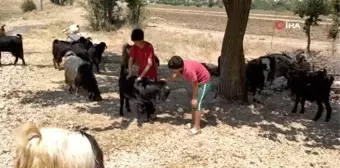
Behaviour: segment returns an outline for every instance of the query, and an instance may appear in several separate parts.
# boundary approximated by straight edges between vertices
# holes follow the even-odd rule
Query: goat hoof
[[[291,113],[296,113],[296,110],[292,110]]]
[[[320,118],[314,118],[313,121],[316,121]]]
[[[120,113],[120,116],[124,116],[124,114],[122,113]]]
[[[137,127],[141,128],[142,127],[142,123],[140,122],[138,122],[137,125]]]
[[[128,107],[127,112],[131,112],[131,109],[129,108]]]
[[[150,119],[154,121],[157,120],[157,116],[156,115],[152,115],[151,114]]]
[[[300,111],[300,114],[304,114],[304,111]]]
[[[329,122],[331,120],[329,119],[325,119],[325,122]]]

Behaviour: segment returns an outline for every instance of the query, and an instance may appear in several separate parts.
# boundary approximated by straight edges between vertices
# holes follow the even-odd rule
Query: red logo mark
[[[281,30],[285,28],[285,22],[283,21],[276,21],[274,25],[274,26],[277,30]]]

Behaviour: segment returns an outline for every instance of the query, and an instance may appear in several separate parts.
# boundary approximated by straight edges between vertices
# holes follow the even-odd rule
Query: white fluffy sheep
[[[15,137],[16,141],[15,145],[16,149],[15,168],[86,168],[104,168],[103,161],[103,153],[95,139],[90,135],[84,132],[73,132],[68,130],[57,128],[39,128],[33,124],[28,123],[19,127]]]

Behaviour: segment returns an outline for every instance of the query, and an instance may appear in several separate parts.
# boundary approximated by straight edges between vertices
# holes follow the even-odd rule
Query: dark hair
[[[131,37],[131,41],[137,41],[144,40],[144,34],[143,30],[139,29],[134,29],[132,32]]]
[[[173,69],[179,69],[184,67],[184,63],[182,58],[179,56],[173,56],[168,62],[168,68]]]

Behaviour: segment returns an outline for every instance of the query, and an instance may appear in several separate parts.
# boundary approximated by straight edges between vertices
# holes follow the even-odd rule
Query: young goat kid
[[[92,68],[94,63],[94,66],[95,64],[98,73],[100,73],[99,69],[99,65],[101,61],[102,57],[102,55],[104,51],[107,47],[106,43],[102,42],[98,44],[93,45],[95,46],[90,47],[90,49],[88,51],[90,56]]]
[[[15,136],[16,141],[15,142],[16,153],[14,167],[17,168],[84,168],[104,168],[103,157],[103,153],[94,137],[82,131],[73,132],[68,130],[57,128],[39,128],[35,125],[28,123],[19,127]]]
[[[298,104],[301,103],[301,109],[300,113],[304,113],[305,109],[304,107],[306,99],[307,100],[312,102],[316,101],[318,108],[316,115],[313,120],[316,121],[322,116],[323,110],[323,103],[326,107],[327,113],[325,121],[329,122],[331,118],[331,112],[332,110],[330,104],[330,93],[332,84],[334,80],[334,76],[327,75],[327,72],[324,68],[322,71],[310,72],[301,71],[297,70],[293,70],[289,72],[288,87],[291,88],[292,93],[296,94],[295,103],[293,108],[292,113],[296,113]]]
[[[141,81],[136,81],[138,76],[133,76],[126,80],[127,75],[126,70],[122,64],[119,82],[120,107],[120,115],[122,116],[124,115],[123,111],[124,99],[126,103],[126,108],[129,113],[130,109],[129,99],[135,100],[137,104],[137,118],[138,126],[142,125],[141,117],[146,111],[147,115],[147,122],[152,122],[151,118],[151,114],[154,113],[155,109],[151,108],[150,102],[154,101],[157,99],[162,101],[166,101],[170,93],[170,90],[165,81],[154,81],[143,78]]]

